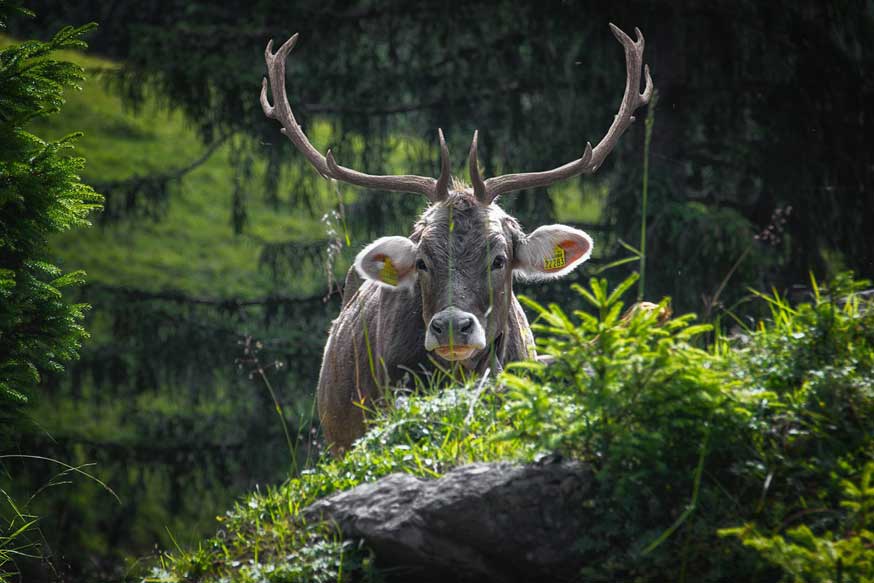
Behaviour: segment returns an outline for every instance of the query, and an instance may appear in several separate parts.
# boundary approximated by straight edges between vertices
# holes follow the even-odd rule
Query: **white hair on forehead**
[[[469,193],[473,195],[472,187],[463,180],[455,176],[452,176],[450,182],[450,186],[449,188],[450,192],[464,192]]]

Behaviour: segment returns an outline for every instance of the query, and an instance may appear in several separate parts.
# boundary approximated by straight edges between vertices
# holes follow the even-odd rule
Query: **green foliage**
[[[505,374],[503,381],[511,388],[504,416],[513,428],[508,435],[525,441],[544,451],[556,451],[575,457],[603,460],[603,464],[622,463],[627,471],[636,459],[647,458],[662,450],[679,451],[677,440],[690,444],[693,452],[703,440],[707,428],[699,421],[718,415],[731,415],[733,411],[721,387],[722,379],[713,368],[713,356],[688,343],[693,336],[711,330],[707,325],[690,326],[693,315],[672,319],[660,326],[658,322],[667,309],[667,300],[652,309],[637,309],[622,317],[623,304],[619,299],[638,279],[634,275],[608,294],[606,280],[592,280],[591,291],[575,285],[574,289],[595,308],[595,315],[578,309],[574,313],[578,322],[573,322],[558,305],[553,304],[546,308],[531,300],[524,300],[539,316],[531,329],[542,338],[538,351],[556,358],[558,362],[549,366],[525,363],[510,369],[533,369],[535,374],[528,376]]]
[[[528,363],[512,366],[502,379],[510,389],[501,415],[508,428],[503,437],[521,441],[532,452],[554,452],[591,462],[598,472],[599,492],[593,504],[595,516],[590,532],[581,539],[580,550],[588,556],[604,554],[610,558],[586,570],[592,580],[606,580],[676,569],[678,555],[685,558],[681,562],[701,560],[692,553],[710,553],[708,548],[687,549],[684,537],[671,536],[681,525],[706,537],[699,507],[725,503],[708,478],[702,481],[701,472],[742,449],[752,405],[737,389],[738,384],[727,379],[720,355],[696,346],[693,341],[712,327],[692,324],[693,314],[669,319],[668,299],[658,305],[636,306],[623,315],[622,295],[636,284],[637,277],[631,276],[610,293],[604,280],[593,279],[589,289],[573,286],[589,305],[591,311],[574,310],[574,321],[557,304],[547,307],[525,300],[538,316],[532,327],[538,340],[538,351],[556,358],[550,366]]]
[[[720,530],[721,536],[736,536],[747,546],[757,551],[768,561],[780,567],[784,573],[784,580],[799,583],[813,581],[824,583],[843,582],[869,583],[874,581],[874,483],[874,463],[868,463],[865,468],[858,485],[846,479],[842,483],[845,494],[840,506],[847,510],[842,537],[829,531],[817,535],[805,524],[786,530],[786,535],[765,536],[751,526]]]
[[[811,302],[792,306],[777,294],[763,297],[771,308],[770,326],[763,325],[740,350],[727,353],[733,377],[745,385],[747,392],[765,395],[759,418],[759,436],[755,444],[760,463],[771,472],[778,468],[788,481],[800,489],[807,489],[810,483],[827,474],[845,475],[874,457],[874,314],[869,300],[862,300],[855,292],[871,283],[867,281],[854,281],[846,276],[840,276],[824,291],[813,281],[814,294]],[[836,478],[830,481],[829,497],[834,500],[841,490]]]
[[[397,471],[425,478],[437,477],[451,467],[472,461],[527,460],[548,452],[589,462],[596,473],[596,489],[584,509],[591,524],[577,544],[585,581],[777,580],[782,572],[788,580],[868,581],[871,556],[871,521],[874,516],[874,366],[874,309],[854,291],[864,284],[842,276],[808,303],[792,307],[778,296],[762,296],[773,309],[772,318],[747,334],[701,343],[710,326],[694,325],[692,315],[670,319],[667,302],[637,306],[623,315],[622,295],[635,286],[632,276],[611,292],[601,279],[575,289],[589,307],[569,314],[557,306],[527,302],[539,315],[534,324],[540,352],[555,358],[553,364],[515,363],[492,383],[481,379],[452,379],[447,375],[420,385],[417,394],[399,396],[392,407],[374,412],[371,429],[342,460],[323,460],[280,488],[250,497],[222,518],[220,535],[196,551],[168,556],[155,581],[257,580],[256,575],[293,567],[284,557],[295,555],[294,568],[307,569],[311,564],[331,565],[319,576],[371,580],[371,555],[365,547],[345,546],[323,526],[302,524],[295,516],[314,500]]]
[[[771,395],[771,400],[763,404],[755,443],[757,474],[766,480],[759,507],[764,506],[766,496],[780,500],[779,512],[758,512],[753,523],[720,531],[723,536],[732,535],[782,569],[786,581],[823,581],[868,582],[874,580],[874,489],[872,485],[874,450],[874,313],[871,302],[862,300],[854,292],[870,285],[868,281],[856,281],[841,275],[823,292],[813,280],[813,301],[794,307],[778,295],[762,296],[771,307],[772,325],[753,334],[746,349],[730,353],[734,375],[753,391]],[[773,485],[771,477],[780,475],[783,487]],[[796,496],[787,500],[782,488]]]
[[[584,552],[602,553],[611,558],[586,572],[596,580],[672,572],[677,579],[714,579],[758,573],[763,567],[748,556],[715,540],[716,530],[746,517],[776,529],[797,512],[806,517],[809,507],[837,505],[841,481],[874,457],[874,316],[867,303],[852,293],[868,283],[841,277],[830,285],[827,295],[817,290],[812,302],[793,307],[778,296],[762,296],[772,308],[772,321],[761,323],[756,331],[730,339],[720,337],[706,350],[693,344],[695,337],[710,327],[690,325],[691,316],[665,320],[666,302],[622,316],[621,294],[635,283],[632,276],[609,295],[605,281],[592,280],[591,290],[575,287],[591,306],[592,313],[577,310],[573,322],[560,307],[526,302],[539,313],[535,325],[540,351],[557,358],[554,365],[522,364],[503,378],[511,389],[501,415],[509,427],[503,436],[524,442],[532,451],[555,451],[591,462],[598,471],[600,490],[593,505],[598,519],[580,544]],[[813,513],[810,529],[817,533],[836,520]]]
[[[14,419],[43,372],[61,370],[64,362],[76,357],[79,346],[86,333],[80,323],[87,305],[67,302],[60,290],[83,283],[84,273],[77,271],[64,273],[52,263],[47,248],[47,238],[53,234],[88,224],[87,215],[100,206],[101,197],[78,179],[85,160],[66,155],[76,134],[54,142],[46,142],[24,129],[28,122],[57,111],[63,103],[63,90],[77,87],[83,77],[82,68],[50,57],[54,50],[85,47],[81,37],[95,26],[87,25],[79,28],[65,27],[48,42],[29,41],[4,49],[0,54],[0,252],[0,395],[0,420],[7,435]]]

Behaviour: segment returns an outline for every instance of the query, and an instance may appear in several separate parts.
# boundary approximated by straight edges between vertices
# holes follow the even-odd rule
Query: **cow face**
[[[365,248],[356,258],[355,265],[360,275],[392,290],[406,290],[414,294],[417,286],[421,295],[423,319],[426,327],[425,348],[445,360],[473,362],[492,344],[505,328],[511,301],[513,275],[527,279],[551,279],[564,276],[590,257],[593,242],[585,232],[562,225],[543,226],[526,236],[517,221],[493,203],[487,206],[480,204],[470,191],[454,191],[446,201],[429,206],[417,223],[410,237],[383,237]]]

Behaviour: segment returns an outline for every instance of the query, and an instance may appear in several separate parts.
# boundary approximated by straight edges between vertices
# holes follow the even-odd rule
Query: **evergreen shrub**
[[[70,155],[77,133],[48,143],[26,129],[34,119],[56,113],[64,102],[63,91],[78,88],[84,72],[80,66],[53,58],[54,51],[86,47],[81,37],[96,26],[92,24],[76,28],[67,26],[46,42],[29,40],[0,51],[0,446],[6,446],[43,374],[63,370],[63,363],[77,357],[80,343],[88,335],[81,324],[87,305],[73,302],[64,296],[63,289],[84,283],[84,273],[80,271],[65,272],[55,264],[47,247],[47,240],[52,234],[88,224],[88,214],[101,206],[102,197],[81,181],[78,174],[84,166],[84,159]]]

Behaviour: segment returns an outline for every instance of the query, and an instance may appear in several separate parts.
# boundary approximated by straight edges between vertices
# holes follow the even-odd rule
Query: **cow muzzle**
[[[486,346],[485,335],[483,328],[476,316],[453,307],[450,307],[439,312],[433,316],[428,326],[425,341],[426,350],[435,352],[442,358],[449,361],[459,361],[468,359]]]

